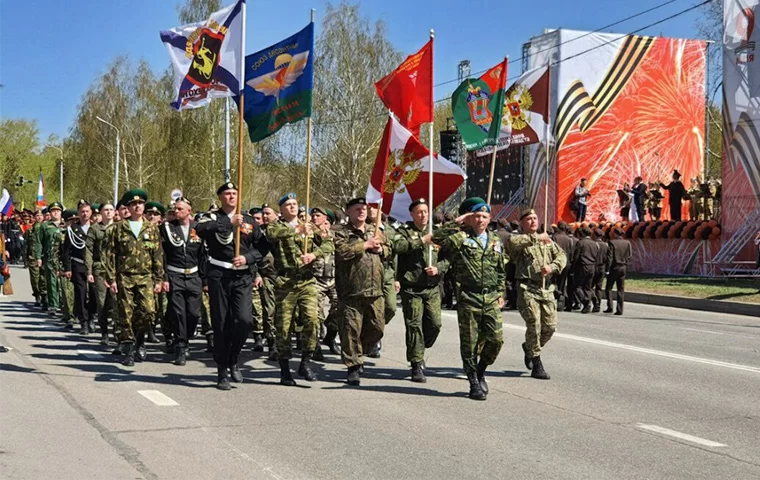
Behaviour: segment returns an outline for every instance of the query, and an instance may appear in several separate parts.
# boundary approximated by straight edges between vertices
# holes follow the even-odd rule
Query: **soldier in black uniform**
[[[574,296],[568,294],[571,288],[568,284],[568,279],[571,268],[570,265],[570,260],[573,259],[574,248],[575,244],[570,236],[567,234],[568,226],[564,221],[560,221],[557,226],[554,232],[554,241],[564,252],[568,260],[567,264],[560,273],[555,276],[557,287],[555,293],[558,303],[558,309],[562,309],[569,304]]]
[[[580,229],[581,240],[575,245],[573,262],[574,278],[574,283],[576,290],[576,295],[579,302],[584,305],[581,313],[590,313],[594,295],[592,287],[599,253],[599,247],[597,243],[590,238],[590,230],[587,226]]]
[[[601,306],[603,287],[606,271],[606,262],[608,246],[603,230],[597,228],[594,231],[594,238],[599,246],[599,256],[598,254],[594,279],[593,283],[594,289],[593,308],[592,313],[597,313],[601,311]]]
[[[165,278],[163,289],[168,295],[167,313],[169,314],[168,323],[172,326],[175,339],[174,351],[175,355],[174,365],[181,366],[186,364],[188,342],[200,321],[203,283],[198,266],[204,261],[205,251],[203,241],[196,232],[196,224],[192,218],[191,212],[192,206],[190,201],[182,197],[174,203],[174,220],[163,224],[160,229],[165,260]]]
[[[624,236],[624,231],[620,228],[615,228],[613,232],[614,238],[610,241],[606,256],[606,268],[609,273],[606,280],[605,293],[607,301],[607,308],[604,313],[612,313],[611,291],[613,284],[616,284],[617,296],[617,302],[615,315],[623,315],[625,284],[625,279],[627,272],[627,268],[632,256],[630,242]]]
[[[74,290],[74,317],[79,320],[82,328],[81,333],[87,336],[94,328],[92,323],[95,312],[94,301],[97,295],[94,284],[89,283],[85,261],[86,245],[92,211],[90,204],[82,198],[77,204],[78,214],[78,220],[66,229],[64,243],[62,250],[62,260],[64,275],[73,282]]]
[[[227,182],[216,191],[221,203],[221,209],[204,217],[196,226],[196,232],[208,245],[208,271],[207,275],[211,310],[211,320],[215,338],[214,359],[217,364],[218,376],[217,388],[221,390],[230,390],[230,375],[237,384],[244,380],[237,364],[239,355],[252,328],[252,302],[253,280],[257,264],[268,251],[269,246],[259,226],[249,214],[235,214],[238,200],[238,189],[233,183]],[[240,244],[239,255],[235,255],[235,229],[240,229]]]

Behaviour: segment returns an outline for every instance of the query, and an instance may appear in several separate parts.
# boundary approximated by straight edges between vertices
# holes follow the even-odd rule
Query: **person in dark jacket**
[[[668,200],[670,211],[671,220],[676,221],[681,221],[682,209],[682,201],[686,196],[686,189],[681,181],[681,174],[675,169],[672,176],[672,181],[670,184],[666,185],[660,182],[660,187],[669,191],[669,195]]]
[[[598,228],[594,230],[594,239],[599,246],[600,251],[597,260],[596,269],[594,279],[594,289],[593,308],[592,313],[597,313],[601,311],[601,305],[603,288],[606,271],[606,266],[605,262],[607,256],[608,244],[605,238],[605,234],[602,230]]]
[[[572,259],[574,255],[574,243],[571,237],[567,234],[568,226],[564,221],[560,221],[557,226],[554,232],[554,241],[564,252],[567,259]],[[568,305],[568,279],[571,269],[568,261],[567,264],[559,274],[555,276],[557,287],[556,294],[558,302],[558,308],[562,308],[559,305]]]
[[[625,285],[625,281],[628,265],[632,257],[631,242],[624,237],[624,232],[620,227],[613,230],[613,238],[609,243],[607,251],[605,265],[608,272],[607,280],[605,288],[605,294],[607,302],[607,308],[604,313],[612,313],[611,291],[614,283],[616,285],[617,295],[617,301],[615,315],[623,315]]]
[[[594,297],[593,288],[593,282],[600,250],[598,244],[590,238],[591,232],[587,226],[580,229],[580,241],[578,242],[574,251],[573,264],[573,268],[575,279],[576,295],[579,301],[583,306],[582,313],[586,314],[590,312]]]

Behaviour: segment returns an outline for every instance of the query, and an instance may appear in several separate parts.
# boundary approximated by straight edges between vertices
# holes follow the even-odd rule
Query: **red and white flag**
[[[446,201],[459,187],[465,179],[465,174],[461,168],[443,157],[433,153],[433,182],[435,186],[433,199],[428,199],[428,190],[430,174],[430,152],[414,135],[391,116],[386,125],[366,196],[367,203],[378,204],[382,197],[382,212],[400,221],[412,220],[408,208],[412,201],[425,198],[434,208]]]
[[[433,40],[431,39],[421,50],[410,56],[395,70],[375,84],[378,95],[381,100],[399,119],[402,125],[411,131],[415,136],[419,136],[420,125],[433,122]]]

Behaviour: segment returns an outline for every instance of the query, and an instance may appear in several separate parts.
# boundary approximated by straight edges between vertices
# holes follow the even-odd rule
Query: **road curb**
[[[672,307],[684,309],[750,316],[756,317],[760,317],[760,305],[745,303],[720,301],[704,299],[686,298],[644,293],[625,292],[625,302],[639,303],[652,305]]]

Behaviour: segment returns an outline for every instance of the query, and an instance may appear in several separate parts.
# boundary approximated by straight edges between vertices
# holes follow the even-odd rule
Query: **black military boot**
[[[313,356],[313,352],[303,352],[301,360],[298,371],[298,375],[302,377],[307,381],[311,382],[318,380],[316,375],[311,368],[310,363]]]
[[[581,311],[582,314],[587,314],[591,312],[591,309],[590,304],[584,304],[583,308]]]
[[[147,352],[145,346],[145,332],[140,331],[136,336],[134,346],[136,351],[135,358],[136,361],[141,362],[145,361],[147,356]]]
[[[155,325],[153,325],[148,329],[147,334],[147,339],[148,343],[160,343],[155,333]]]
[[[217,385],[217,389],[227,391],[231,389],[230,379],[227,367],[221,366],[217,366],[218,376]]]
[[[186,364],[187,350],[185,346],[181,345],[177,345],[175,348],[175,359],[173,364],[177,366],[185,366]]]
[[[347,384],[351,386],[360,386],[360,372],[361,365],[356,366],[348,367]]]
[[[531,373],[531,377],[538,379],[549,380],[550,378],[549,374],[544,370],[540,357],[533,357],[533,368]]]
[[[603,313],[610,314],[608,313],[613,313],[613,309],[612,308],[608,306],[604,311]]]
[[[411,381],[417,383],[426,383],[426,379],[421,362],[412,362],[411,367]]]
[[[292,376],[289,366],[289,359],[279,359],[280,371],[281,378],[280,379],[280,384],[286,386],[296,386],[296,383]]]
[[[366,355],[370,358],[376,359],[381,357],[382,342],[378,341],[373,347],[372,350]]]
[[[488,385],[485,378],[485,374],[487,366],[481,359],[477,366],[476,375],[483,393],[487,395],[489,392]]]
[[[124,366],[128,366],[130,367],[135,365],[135,353],[136,351],[134,343],[130,343],[128,344],[124,344],[123,348],[127,348],[124,360],[120,363]]]
[[[179,350],[179,345],[176,343],[170,338],[167,338],[165,342],[165,353],[170,354],[175,353],[176,355],[178,348]]]
[[[532,353],[529,348],[526,342],[524,342],[523,344],[522,342],[522,347],[524,354],[524,363],[526,367],[528,370],[532,370],[533,366],[532,359]]]
[[[264,343],[262,334],[255,334],[254,339],[253,351],[256,352],[263,352],[264,350]]]
[[[85,336],[90,334],[90,329],[89,322],[85,321],[83,321],[81,322],[82,328],[81,326],[80,334],[85,335]]]
[[[477,376],[476,372],[467,373],[467,377],[470,385],[469,398],[475,400],[486,400],[486,395],[483,391]]]
[[[324,355],[322,351],[322,347],[319,341],[318,340],[315,351],[313,353],[313,360],[321,362],[324,361]]]
[[[594,304],[592,311],[592,313],[600,313],[601,311],[601,304]]]
[[[335,330],[328,328],[324,337],[322,343],[327,346],[332,354],[336,355],[340,355],[341,353],[340,349],[336,343],[336,339],[338,332]]]
[[[125,352],[124,348],[125,344],[120,342],[117,342],[117,344],[113,351],[110,353],[113,355],[123,355],[126,353]]]
[[[206,334],[207,345],[206,352],[209,353],[213,353],[214,349],[214,336],[213,332],[210,332]]]
[[[278,353],[275,340],[274,338],[269,338],[267,339],[268,349],[268,356],[267,360],[273,362],[278,360]]]
[[[243,378],[242,372],[240,370],[238,364],[233,364],[235,365],[230,366],[230,375],[233,382],[238,383],[242,383],[244,379]]]

